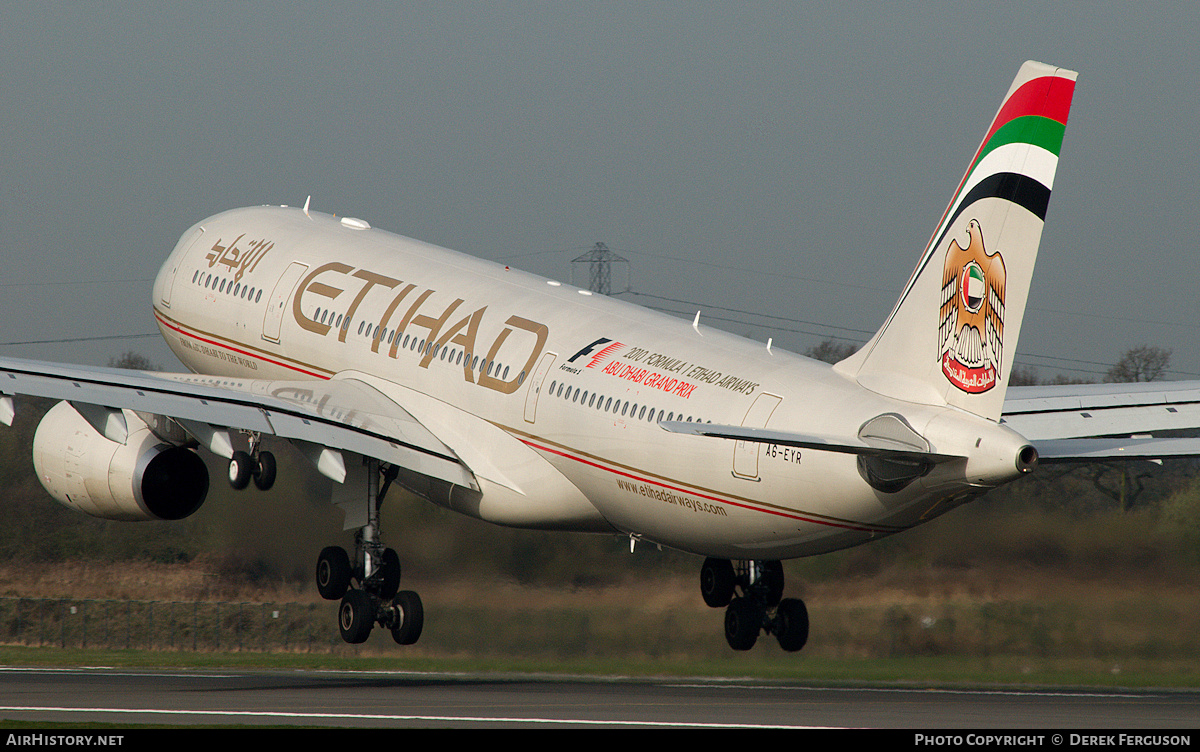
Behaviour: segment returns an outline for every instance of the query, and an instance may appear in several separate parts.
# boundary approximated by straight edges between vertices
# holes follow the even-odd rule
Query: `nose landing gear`
[[[706,604],[713,608],[726,607],[725,622],[725,636],[730,647],[736,650],[749,650],[754,646],[760,632],[774,634],[782,648],[790,653],[800,650],[807,641],[809,628],[807,608],[801,599],[783,599],[784,575],[780,561],[741,561],[735,566],[730,560],[707,558],[701,569],[701,594]]]

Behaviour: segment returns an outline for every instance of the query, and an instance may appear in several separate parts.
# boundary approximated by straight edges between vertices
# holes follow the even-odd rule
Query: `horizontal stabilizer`
[[[960,455],[941,454],[933,451],[900,445],[894,442],[875,441],[873,445],[854,437],[829,437],[745,426],[675,421],[661,421],[658,425],[665,430],[675,433],[772,444],[824,451],[885,458],[894,460],[916,462],[924,461],[937,463],[964,458]]]
[[[1012,388],[1006,396],[1002,422],[1034,442],[1051,439],[1115,436],[1164,431],[1193,429],[1200,426],[1200,381],[1180,381],[1176,382],[1158,382],[1057,385]]]
[[[1130,460],[1136,459],[1147,460],[1175,458],[1200,457],[1200,438],[1151,438],[1089,439],[1057,439],[1034,442],[1041,463],[1059,464]]]

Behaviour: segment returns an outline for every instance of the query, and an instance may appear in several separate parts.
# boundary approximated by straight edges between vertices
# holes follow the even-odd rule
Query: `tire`
[[[396,595],[392,605],[398,612],[399,624],[391,629],[394,641],[398,644],[403,645],[414,644],[420,637],[423,626],[423,606],[418,594],[412,591],[401,591]]]
[[[728,606],[733,598],[736,578],[732,563],[726,559],[710,558],[706,559],[701,569],[701,592],[706,605],[715,608]]]
[[[237,490],[245,489],[248,485],[252,477],[253,462],[249,454],[243,451],[235,451],[229,463],[229,468],[228,479],[231,487]]]
[[[731,648],[743,651],[751,649],[755,643],[762,625],[763,613],[759,607],[747,598],[736,598],[727,606],[725,618],[725,634],[727,641]]]
[[[802,600],[789,598],[781,600],[776,614],[775,625],[776,636],[782,649],[789,652],[796,652],[803,648],[807,641],[809,632],[809,621],[806,606]]]
[[[373,600],[364,590],[350,590],[345,593],[338,611],[338,619],[341,636],[349,644],[361,644],[368,639],[374,625],[375,617],[375,612]]]
[[[764,594],[767,608],[773,608],[780,604],[785,586],[785,577],[781,562],[774,560],[761,562],[760,580],[765,587]]]
[[[392,548],[388,548],[383,551],[379,577],[380,575],[379,596],[384,600],[389,600],[395,597],[399,589],[401,577],[401,564],[397,553]]]
[[[351,567],[347,553],[342,547],[332,546],[322,550],[318,558],[316,573],[316,580],[318,591],[325,600],[339,600],[347,593],[351,579]]]
[[[276,479],[276,462],[272,453],[267,451],[262,451],[259,454],[253,478],[255,486],[260,490],[265,491],[269,490],[273,485]]]

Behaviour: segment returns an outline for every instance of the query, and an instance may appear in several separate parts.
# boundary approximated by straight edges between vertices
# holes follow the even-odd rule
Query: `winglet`
[[[1075,72],[1029,61],[1021,67],[891,314],[877,333],[859,352],[834,366],[837,371],[876,392],[913,402],[954,405],[989,419],[999,420],[1077,75]]]

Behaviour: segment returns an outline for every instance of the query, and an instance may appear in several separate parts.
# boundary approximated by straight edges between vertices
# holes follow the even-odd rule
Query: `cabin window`
[[[640,412],[638,416],[638,419],[644,419],[646,412],[646,406],[643,405]]]
[[[262,291],[260,288],[255,298],[255,302],[258,303],[261,299]]]

